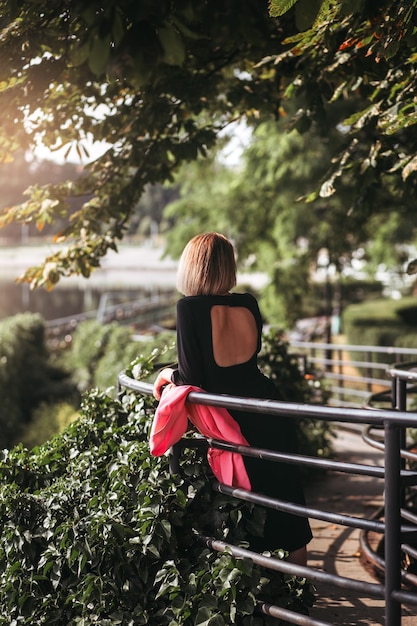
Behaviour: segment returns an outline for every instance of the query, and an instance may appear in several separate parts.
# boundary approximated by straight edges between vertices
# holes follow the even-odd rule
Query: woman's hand
[[[171,378],[173,372],[173,368],[163,368],[159,373],[154,383],[153,390],[153,395],[155,399],[159,401],[161,397],[161,389],[166,385],[172,383]]]

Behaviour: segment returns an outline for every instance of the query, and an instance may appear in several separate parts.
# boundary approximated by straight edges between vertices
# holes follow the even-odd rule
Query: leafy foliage
[[[84,391],[96,387],[104,389],[114,386],[119,373],[126,368],[126,364],[131,362],[139,356],[144,360],[156,354],[168,361],[172,361],[177,357],[173,346],[175,339],[174,333],[168,331],[159,334],[148,342],[139,343],[133,340],[131,327],[122,326],[115,322],[110,324],[102,324],[94,319],[80,323],[74,334],[70,351],[66,354],[65,362],[71,370],[80,390]]]
[[[321,12],[328,8],[331,0],[270,0],[269,7],[271,16],[276,17],[282,16],[290,10],[295,4],[295,14],[297,27],[301,30],[311,27]]]
[[[27,188],[35,184],[39,185],[58,182],[75,177],[79,174],[79,166],[74,163],[59,164],[48,161],[27,161],[24,151],[16,153],[10,162],[2,163],[0,167],[0,184],[2,191],[0,202],[0,210],[23,202],[27,199],[24,193]],[[51,226],[47,225],[40,231],[36,228],[34,223],[24,224],[11,223],[8,227],[2,228],[2,236],[6,241],[19,243],[27,238],[47,236],[66,226],[66,221],[57,217]],[[70,211],[76,208],[77,200],[75,206],[70,203]],[[78,199],[78,205],[81,206],[83,198]]]
[[[287,116],[287,128],[295,128],[314,144],[331,145],[316,161],[309,159],[317,167],[311,192],[303,187],[304,203],[308,202],[324,237],[327,224],[338,224],[338,229],[327,228],[345,247],[354,232],[356,239],[373,233],[372,225],[390,221],[396,212],[404,223],[411,224],[416,198],[416,158],[414,153],[417,117],[414,106],[417,1],[373,0],[270,0],[269,9],[257,0],[231,1],[225,7],[214,0],[194,2],[182,0],[158,2],[76,0],[11,2],[0,1],[0,49],[5,59],[0,76],[0,100],[3,121],[0,136],[0,161],[4,163],[37,143],[84,154],[86,138],[106,142],[108,148],[104,155],[89,165],[81,178],[56,184],[32,185],[27,203],[6,209],[0,217],[0,224],[31,222],[40,229],[60,224],[55,233],[56,246],[43,265],[28,270],[23,279],[33,285],[53,286],[63,276],[75,273],[88,277],[109,249],[115,249],[132,222],[138,221],[135,209],[143,192],[153,184],[171,180],[181,164],[206,155],[231,121],[244,118],[255,127],[263,121]],[[237,184],[233,212],[237,218],[234,230],[269,230],[279,206],[239,192]],[[189,206],[190,222],[178,220],[184,235],[195,225],[195,212]],[[68,198],[83,200],[77,211],[69,211]],[[306,237],[310,221],[305,220],[302,226]],[[253,217],[258,213],[262,216],[258,225]],[[206,207],[201,205],[203,223]]]
[[[31,449],[42,444],[50,439],[55,435],[63,431],[72,422],[78,418],[78,407],[76,408],[70,404],[62,402],[53,404],[43,403],[33,412],[30,423],[25,426],[19,439],[25,448]]]
[[[109,249],[115,249],[126,231],[133,210],[147,185],[169,180],[180,163],[192,160],[214,145],[218,133],[233,120],[245,115],[252,119],[276,106],[279,96],[273,72],[255,66],[263,54],[273,54],[283,33],[282,26],[268,16],[267,8],[256,0],[234,1],[224,6],[213,0],[197,3],[180,0],[155,3],[126,0],[115,4],[113,0],[98,3],[94,0],[71,0],[12,3],[2,0],[0,4],[1,26],[0,50],[6,59],[0,79],[0,101],[3,121],[0,138],[0,162],[9,160],[15,151],[40,142],[52,149],[73,148],[83,157],[86,138],[107,142],[109,147],[103,156],[90,164],[81,178],[54,185],[32,186],[28,202],[3,212],[0,224],[32,221],[41,229],[59,216],[68,214],[67,197],[86,197],[82,207],[73,213],[68,226],[55,234],[56,248],[41,267],[29,269],[24,279],[32,284],[51,287],[63,276],[75,273],[88,277]]]
[[[53,363],[47,350],[45,340],[45,330],[42,318],[38,315],[26,313],[6,319],[0,323],[0,393],[2,400],[0,406],[0,422],[2,434],[2,446],[7,447],[17,442],[24,426],[30,422],[33,412],[43,403],[58,403],[64,400],[76,404],[80,400],[75,386],[70,380],[70,375],[68,371]]]
[[[212,150],[208,156],[183,165],[175,179],[175,186],[180,186],[180,197],[167,205],[164,211],[164,217],[169,224],[175,223],[175,228],[165,227],[163,234],[166,242],[166,250],[174,258],[178,258],[189,239],[201,232],[215,231],[224,233],[235,240],[238,233],[240,224],[234,224],[231,214],[231,202],[229,192],[234,185],[235,176],[229,169],[219,162],[216,150]],[[245,226],[249,237],[253,234],[249,222]],[[247,210],[243,211],[240,206],[240,219],[249,214]],[[217,211],[215,207],[221,207],[221,212]],[[246,251],[242,251],[244,256]]]
[[[377,299],[359,304],[351,305],[346,308],[343,315],[343,323],[349,343],[366,346],[384,346],[415,347],[417,309],[415,297],[410,297],[399,300]],[[381,363],[392,364],[394,358],[392,354],[381,354],[374,357]],[[369,356],[366,352],[354,354],[353,359],[368,360]],[[381,372],[375,369],[375,376],[380,376]]]
[[[329,398],[329,392],[323,384],[318,372],[302,372],[297,354],[291,354],[288,350],[288,343],[284,340],[280,331],[272,329],[263,336],[262,350],[259,356],[259,364],[263,372],[272,379],[282,395],[282,401],[292,402],[326,404]],[[300,452],[307,455],[330,456],[332,447],[331,442],[333,435],[332,423],[321,420],[300,419],[297,424]]]
[[[363,341],[362,333],[368,329],[375,327],[389,327],[396,336],[416,328],[417,312],[416,302],[414,297],[410,297],[399,300],[377,299],[359,304],[352,305],[346,308],[343,317],[343,321],[350,343],[358,345],[382,345],[377,340],[374,344]],[[384,343],[383,345],[394,345]]]
[[[376,3],[366,0],[332,2],[321,0],[319,13],[313,24],[304,25],[301,32],[288,36],[283,43],[288,49],[264,61],[286,74],[288,80],[286,93],[297,99],[300,107],[293,122],[300,131],[305,130],[315,123],[327,136],[327,126],[338,104],[348,102],[353,107],[350,113],[341,115],[331,122],[346,133],[346,144],[331,164],[328,173],[319,183],[309,199],[329,198],[349,183],[355,191],[355,196],[346,211],[347,222],[353,219],[366,219],[370,214],[379,215],[379,190],[384,196],[397,198],[396,209],[405,223],[412,210],[409,201],[415,202],[415,161],[414,146],[417,120],[412,102],[415,89],[415,67],[417,7],[416,2],[395,2],[388,0]],[[305,4],[299,0],[292,9],[289,3],[272,0],[271,13],[277,10],[288,15],[301,9]]]
[[[154,406],[153,399],[140,399],[129,393],[116,400],[94,390],[84,398],[81,418],[61,435],[31,452],[19,447],[3,453],[0,465],[1,484],[0,601],[2,619],[10,623],[31,624],[54,623],[72,626],[83,623],[108,625],[125,624],[185,625],[208,623],[222,625],[238,623],[255,626],[268,623],[268,618],[256,617],[255,606],[258,598],[303,612],[313,599],[304,580],[263,572],[249,561],[211,552],[195,538],[195,531],[238,543],[245,540],[247,522],[256,523],[252,507],[213,493],[207,480],[207,464],[192,452],[182,462],[182,477],[169,474],[167,457],[154,458],[149,456],[148,437]],[[144,361],[140,370],[146,374],[152,367]]]

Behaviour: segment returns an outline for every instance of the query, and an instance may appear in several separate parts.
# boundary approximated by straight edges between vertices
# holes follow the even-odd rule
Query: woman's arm
[[[199,311],[195,307],[195,303],[183,297],[177,304],[177,347],[178,367],[173,373],[172,382],[178,385],[190,384],[200,387],[204,387],[203,363],[203,359],[201,343],[203,339],[201,336],[201,321],[199,321]]]
[[[177,344],[178,368],[174,369],[170,368],[165,368],[159,372],[154,384],[153,393],[154,397],[159,401],[164,386],[171,383],[178,385],[184,385],[188,384],[203,387],[202,357],[198,333],[195,321],[195,315],[193,316],[189,303],[186,299],[180,299],[177,304]]]
[[[171,368],[163,368],[159,373],[154,383],[153,390],[153,396],[159,401],[164,387],[172,382],[171,378],[174,370]]]

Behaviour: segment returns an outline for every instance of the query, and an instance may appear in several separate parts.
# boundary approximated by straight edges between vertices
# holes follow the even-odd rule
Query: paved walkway
[[[378,511],[383,502],[383,488],[382,481],[376,478],[330,472],[308,486],[307,495],[308,505],[315,508],[369,518]],[[364,564],[360,553],[359,530],[316,520],[311,520],[314,538],[309,546],[309,565],[328,572],[355,579],[370,582],[379,582],[369,564]],[[353,626],[384,625],[384,601],[359,597],[351,592],[318,583],[316,587],[317,591],[317,601],[310,614],[312,618],[319,619],[334,625]],[[355,431],[340,429],[334,443],[335,456],[337,460],[377,465],[383,465],[383,453],[369,447]],[[417,606],[403,609],[402,626],[417,626]]]

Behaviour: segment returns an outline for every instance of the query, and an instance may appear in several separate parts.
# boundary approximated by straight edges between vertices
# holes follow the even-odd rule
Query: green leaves
[[[301,30],[305,30],[311,27],[318,15],[324,15],[331,4],[331,0],[270,0],[269,5],[269,12],[272,17],[278,17],[282,16],[290,10],[295,4],[295,15],[297,27]]]
[[[270,0],[269,5],[269,9],[271,17],[278,17],[284,14],[289,11],[291,7],[295,5],[298,0]]]
[[[322,198],[335,203],[328,212],[326,223],[338,217],[338,203],[344,203],[346,208],[345,233],[348,229],[354,238],[374,239],[374,225],[383,223],[391,213],[398,213],[404,223],[412,223],[412,205],[416,200],[414,183],[417,173],[412,145],[417,131],[416,125],[417,119],[413,97],[416,75],[413,59],[416,47],[415,31],[417,23],[417,3],[399,3],[388,0],[375,4],[356,1],[323,2],[312,24],[296,22],[300,33],[290,32],[285,41],[287,47],[285,53],[277,53],[271,60],[285,75],[286,96],[292,99],[298,110],[292,121],[292,125],[312,139],[311,129],[318,128],[322,141],[332,143],[333,129],[340,129],[342,142],[339,151],[322,161],[328,165],[328,171],[319,177],[306,197],[312,201],[311,212],[320,207]],[[299,0],[291,10],[292,17],[300,13],[303,3]],[[277,2],[278,7],[284,11],[290,11],[289,3]],[[415,233],[410,230],[410,236],[398,243],[404,244],[415,239]]]
[[[0,79],[0,105],[2,112],[0,135],[0,161],[11,159],[15,150],[24,150],[39,143],[54,149],[63,148],[85,160],[83,146],[87,141],[106,141],[109,148],[104,156],[88,166],[78,181],[70,181],[65,185],[30,189],[28,201],[20,208],[9,207],[1,217],[2,223],[31,221],[41,227],[66,218],[67,227],[56,227],[55,238],[61,249],[39,267],[30,269],[22,279],[33,286],[52,288],[62,277],[77,274],[88,277],[109,249],[114,249],[123,237],[143,191],[147,186],[171,180],[179,165],[205,154],[215,143],[217,134],[234,119],[247,114],[254,120],[275,108],[278,96],[276,73],[253,68],[263,56],[275,53],[282,35],[258,0],[233,1],[224,6],[213,0],[208,2],[168,1],[154,2],[131,0],[98,2],[94,0],[57,3],[40,0],[35,3],[14,4],[16,21],[4,20],[0,48],[5,60]],[[0,0],[4,16],[8,16],[9,2]],[[73,200],[82,207],[73,213]]]
[[[159,40],[164,52],[162,59],[164,62],[170,65],[183,65],[186,57],[186,50],[184,41],[179,31],[172,26],[168,25],[159,29],[158,34]]]
[[[101,37],[97,34],[89,41],[89,49],[87,58],[89,67],[94,74],[99,77],[103,76],[107,67],[110,58],[111,44],[111,37],[109,33],[106,37]]]
[[[329,165],[329,171],[316,177],[315,188],[304,192],[311,198],[339,198],[351,216],[349,232],[361,230],[365,217],[392,198],[391,207],[415,203],[416,188],[413,146],[417,135],[417,117],[414,104],[417,9],[414,2],[402,3],[389,0],[373,3],[362,0],[270,0],[270,15],[258,0],[231,1],[224,6],[215,0],[205,2],[115,0],[20,3],[2,0],[2,16],[0,98],[2,121],[0,132],[0,162],[9,161],[15,152],[40,142],[52,148],[63,147],[85,159],[82,147],[87,139],[109,142],[106,155],[89,165],[78,182],[70,181],[65,185],[29,189],[29,200],[19,207],[9,207],[0,218],[2,224],[32,221],[41,229],[65,218],[66,226],[54,233],[60,250],[22,278],[33,286],[52,288],[61,277],[77,274],[88,278],[108,251],[115,248],[124,236],[144,189],[157,182],[171,181],[180,164],[207,154],[220,132],[234,119],[245,118],[257,126],[264,119],[291,114],[287,99],[294,98],[298,110],[289,126],[301,133],[314,132],[313,139],[332,146],[336,128],[346,139],[338,155],[324,149],[321,163]],[[211,204],[202,207],[203,216],[180,221],[181,237],[198,226],[219,218],[210,214]],[[242,234],[247,221],[238,211],[235,227]],[[72,213],[66,199],[81,199],[79,211]],[[263,211],[266,226],[270,226],[273,209]],[[374,194],[377,187],[383,200]]]
[[[104,625],[127,624],[158,626],[205,624],[226,626],[244,620],[248,625],[257,623],[254,613],[256,598],[300,609],[300,580],[289,583],[273,571],[267,575],[249,561],[214,552],[196,539],[196,534],[209,534],[238,543],[246,539],[245,519],[252,518],[252,506],[219,495],[210,488],[207,462],[191,450],[181,462],[184,473],[189,475],[189,482],[169,474],[168,457],[157,458],[149,456],[148,433],[155,405],[153,398],[142,399],[129,392],[116,401],[96,390],[84,397],[81,418],[60,435],[31,452],[20,447],[0,454],[0,601],[3,619],[11,624],[62,623],[73,625],[99,623]],[[143,372],[150,363],[145,359]]]

